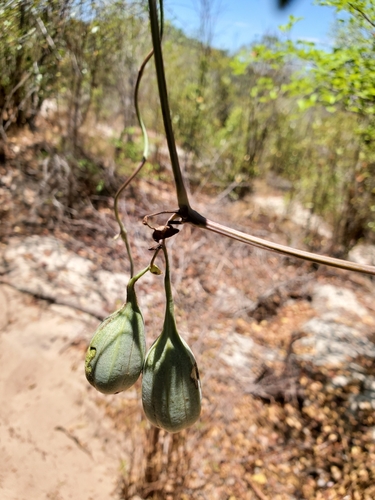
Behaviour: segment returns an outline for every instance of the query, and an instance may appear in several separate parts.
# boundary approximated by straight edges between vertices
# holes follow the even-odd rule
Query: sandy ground
[[[0,455],[1,459],[0,482],[0,500],[24,500],[61,499],[98,500],[116,498],[116,482],[119,476],[124,445],[110,420],[96,403],[99,396],[91,389],[84,376],[83,363],[85,342],[91,335],[98,321],[85,314],[62,306],[50,305],[43,301],[38,301],[3,284],[0,289]]]

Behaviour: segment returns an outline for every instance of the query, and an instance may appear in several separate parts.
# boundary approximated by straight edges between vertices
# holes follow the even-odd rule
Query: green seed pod
[[[151,347],[147,354],[143,370],[142,385],[142,400],[145,413],[152,424],[173,433],[192,425],[199,417],[201,409],[201,389],[197,364],[192,351],[178,333],[174,316],[174,309],[170,283],[168,258],[164,247],[164,252],[166,256],[166,265],[165,286],[167,302],[164,324],[161,334]]]
[[[85,371],[87,380],[99,391],[106,394],[112,394],[120,392],[129,388],[136,382],[141,373],[145,357],[145,337],[143,317],[138,305],[134,287],[136,282],[149,269],[147,268],[129,281],[127,288],[127,299],[125,304],[102,322],[95,333],[87,351],[85,362]]]

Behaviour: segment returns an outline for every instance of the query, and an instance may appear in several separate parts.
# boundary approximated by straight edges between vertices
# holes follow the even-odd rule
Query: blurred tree
[[[61,57],[63,36],[67,20],[70,12],[71,0],[9,0],[0,7],[0,65],[1,69],[0,80],[0,135],[6,140],[6,132],[13,124],[18,126],[28,123],[32,128],[37,113],[43,101],[51,92]]]
[[[375,179],[375,93],[374,89],[375,67],[374,47],[375,6],[371,0],[318,0],[318,4],[324,6],[333,6],[337,13],[338,23],[333,49],[325,50],[313,43],[304,41],[281,40],[272,46],[260,44],[246,54],[242,53],[237,59],[238,70],[244,72],[247,64],[258,64],[262,61],[274,69],[282,67],[289,68],[292,74],[290,80],[281,86],[275,85],[273,91],[280,97],[286,94],[296,99],[300,113],[306,113],[313,108],[323,108],[329,113],[345,112],[353,128],[353,132],[357,138],[356,154],[346,172],[342,176],[345,187],[336,203],[336,210],[342,213],[340,226],[336,234],[338,246],[345,252],[357,241],[375,227]],[[287,34],[298,19],[290,15],[290,22],[281,29]],[[327,142],[326,147],[334,147]],[[311,186],[312,191],[317,191]]]

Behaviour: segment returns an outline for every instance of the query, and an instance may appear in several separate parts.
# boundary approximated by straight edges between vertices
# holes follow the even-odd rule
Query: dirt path
[[[87,315],[62,306],[50,305],[21,293],[6,285],[1,285],[0,291],[0,453],[2,466],[0,473],[0,499],[5,500],[22,500],[63,499],[96,500],[117,498],[116,488],[124,445],[110,420],[96,403],[99,396],[91,390],[84,377],[83,366],[85,339],[89,338],[98,322]]]

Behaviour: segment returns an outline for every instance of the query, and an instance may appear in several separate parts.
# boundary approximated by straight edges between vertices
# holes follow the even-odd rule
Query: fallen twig
[[[92,458],[92,454],[91,453],[84,445],[82,445],[78,438],[69,432],[68,430],[61,426],[57,426],[56,425],[55,430],[63,432],[68,438],[75,442],[80,449],[87,454]]]
[[[247,478],[246,477],[246,481],[248,484],[252,489],[256,496],[261,500],[268,500],[268,499],[262,492],[258,487],[251,479]]]

